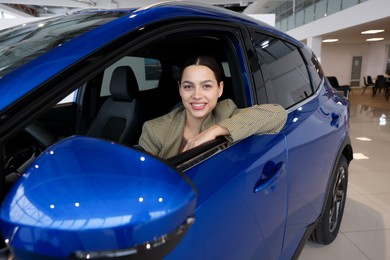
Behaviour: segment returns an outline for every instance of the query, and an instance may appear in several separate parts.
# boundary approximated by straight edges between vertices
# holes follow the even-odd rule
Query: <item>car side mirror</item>
[[[0,219],[0,226],[3,237],[15,257],[21,259],[38,257],[91,259],[122,256],[148,258],[161,258],[172,250],[193,222],[197,196],[196,188],[186,176],[161,160],[138,150],[115,143],[89,137],[73,136],[51,146],[34,161],[23,176],[16,182],[2,204]]]

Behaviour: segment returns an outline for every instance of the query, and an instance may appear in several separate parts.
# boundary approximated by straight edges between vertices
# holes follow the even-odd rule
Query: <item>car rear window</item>
[[[299,48],[283,40],[257,32],[253,32],[252,35],[254,45],[263,76],[265,85],[267,98],[270,103],[276,103],[281,105],[285,108],[288,108],[298,103],[312,95],[314,93],[310,76],[308,72],[307,66],[299,50]]]
[[[31,60],[51,50],[76,37],[116,18],[127,14],[124,12],[82,12],[74,14],[42,20],[32,23],[24,24],[0,31],[0,78],[21,66]]]

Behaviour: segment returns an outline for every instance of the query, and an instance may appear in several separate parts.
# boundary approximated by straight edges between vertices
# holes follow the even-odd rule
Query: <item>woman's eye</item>
[[[182,89],[189,90],[193,87],[190,85],[183,85],[182,87],[184,88]]]

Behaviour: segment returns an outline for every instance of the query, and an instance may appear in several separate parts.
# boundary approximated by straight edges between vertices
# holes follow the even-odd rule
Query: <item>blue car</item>
[[[349,131],[348,101],[330,85],[313,52],[300,42],[261,22],[239,13],[207,5],[182,2],[171,2],[130,10],[91,10],[79,11],[0,31],[0,184],[1,196],[0,229],[3,243],[1,253],[15,259],[236,259],[297,259],[307,239],[324,244],[330,244],[337,236],[345,207],[348,178],[348,166],[353,157]],[[219,138],[167,159],[152,156],[137,146],[143,123],[167,113],[180,102],[177,80],[184,61],[193,54],[204,54],[214,57],[223,69],[225,89],[221,99],[231,98],[241,109],[257,104],[274,103],[282,105],[289,114],[283,129],[277,134],[251,136],[235,143]]]

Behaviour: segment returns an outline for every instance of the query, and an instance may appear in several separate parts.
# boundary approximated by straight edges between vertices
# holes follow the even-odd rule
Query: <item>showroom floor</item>
[[[354,151],[354,159],[349,166],[349,182],[345,212],[339,235],[332,244],[325,246],[316,244],[308,241],[299,259],[300,260],[329,260],[349,259],[358,260],[383,260],[390,259],[390,101],[386,101],[382,95],[371,98],[368,92],[361,96],[361,91],[357,89],[350,97],[351,103],[350,109],[351,121],[351,138]]]

